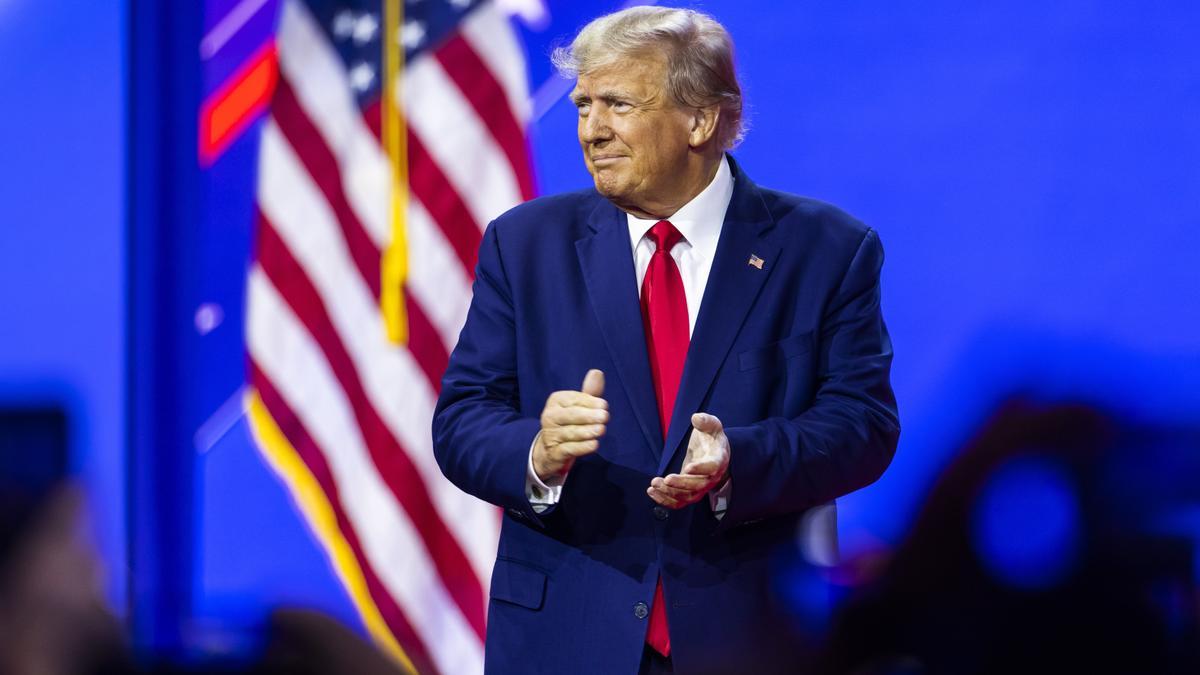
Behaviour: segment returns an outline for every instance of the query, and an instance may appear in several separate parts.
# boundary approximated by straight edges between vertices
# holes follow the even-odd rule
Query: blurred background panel
[[[1200,5],[1182,0],[1147,3],[1070,0],[1063,2],[709,2],[681,4],[713,13],[734,35],[751,128],[736,157],[757,183],[830,201],[878,229],[887,252],[882,302],[897,353],[893,373],[904,429],[896,459],[881,481],[838,502],[842,553],[847,561],[890,555],[909,534],[927,496],[957,454],[1014,394],[1038,402],[1079,401],[1157,429],[1194,423],[1200,405],[1200,122]],[[60,403],[70,418],[70,470],[87,484],[114,608],[128,608],[129,540],[137,548],[133,600],[178,623],[169,642],[237,652],[273,606],[312,605],[363,631],[360,613],[285,486],[256,449],[246,414],[246,277],[254,255],[259,149],[271,86],[254,68],[274,61],[281,0],[213,0],[189,9],[151,2],[55,7],[23,0],[0,0],[0,167],[0,406],[32,397]],[[537,195],[589,186],[575,140],[575,110],[564,97],[571,85],[552,74],[547,55],[592,17],[621,7],[619,2],[508,1],[524,57],[531,97],[528,136]],[[235,117],[215,144],[201,137],[207,106],[248,81]],[[1177,529],[1200,541],[1188,518],[1196,496],[1183,490],[1174,502]],[[1150,457],[1150,473],[1197,449],[1186,440]],[[1044,474],[1016,472],[1006,485],[1028,483],[1030,500],[1046,494]],[[153,517],[127,508],[133,504],[168,508]]]
[[[123,1],[58,5],[20,0],[0,1],[0,236],[0,409],[20,410],[32,405],[51,405],[65,410],[69,448],[68,471],[82,480],[92,505],[95,536],[109,576],[108,599],[119,612],[126,607],[126,364],[127,306],[126,204],[128,4]]]

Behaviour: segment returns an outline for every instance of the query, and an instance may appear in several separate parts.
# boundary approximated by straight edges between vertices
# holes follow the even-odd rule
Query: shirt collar
[[[715,250],[734,187],[734,179],[726,157],[722,156],[718,170],[709,185],[668,219],[693,248],[710,254]],[[626,213],[633,249],[659,219],[645,220]]]

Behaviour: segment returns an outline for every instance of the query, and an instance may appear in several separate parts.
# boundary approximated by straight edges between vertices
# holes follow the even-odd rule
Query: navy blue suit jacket
[[[660,573],[664,584],[674,663],[680,672],[710,672],[777,659],[786,652],[770,599],[768,565],[780,546],[794,545],[797,520],[805,510],[867,485],[880,476],[893,455],[900,428],[888,374],[893,350],[880,311],[881,246],[875,232],[828,204],[758,187],[732,162],[735,186],[696,323],[665,445],[656,410],[625,214],[593,190],[541,198],[516,207],[489,224],[481,244],[472,305],[443,381],[432,429],[437,460],[446,476],[463,490],[505,509],[489,604],[486,665],[490,673],[636,673],[647,627],[643,603],[650,603]],[[597,452],[574,463],[557,505],[538,515],[525,495],[527,459],[547,397],[556,390],[578,389],[588,368],[604,370],[611,420]],[[658,510],[645,492],[652,477],[679,470],[696,410],[720,417],[730,440],[732,492],[726,515],[716,518],[707,499],[678,511]]]

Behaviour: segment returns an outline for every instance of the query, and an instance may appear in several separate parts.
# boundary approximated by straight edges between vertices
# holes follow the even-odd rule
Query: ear
[[[702,146],[715,138],[720,115],[719,105],[714,105],[693,109],[689,139],[689,145],[694,148]]]

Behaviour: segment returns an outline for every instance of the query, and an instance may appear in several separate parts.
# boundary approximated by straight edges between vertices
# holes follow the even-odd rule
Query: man
[[[505,509],[492,586],[485,660],[489,673],[786,670],[787,633],[774,611],[769,582],[771,556],[794,541],[802,513],[876,480],[891,460],[899,426],[888,376],[892,351],[879,308],[880,243],[874,232],[829,205],[757,187],[726,152],[742,135],[741,102],[729,36],[712,18],[694,11],[639,6],[594,20],[554,59],[561,71],[577,77],[578,139],[596,189],[533,200],[506,213],[489,225],[481,245],[472,306],[447,370],[433,425],[436,456],[446,476],[466,491]]]

